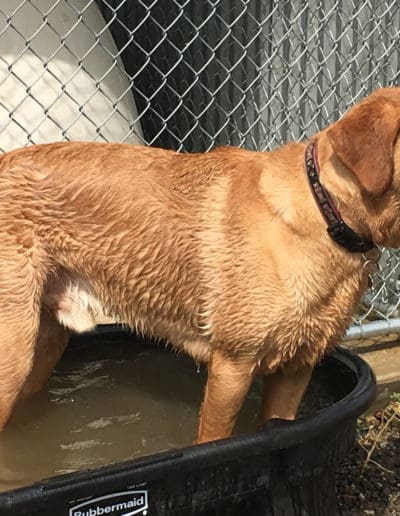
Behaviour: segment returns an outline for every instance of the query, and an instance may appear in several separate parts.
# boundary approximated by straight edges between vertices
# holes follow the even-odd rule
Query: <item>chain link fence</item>
[[[65,139],[137,142],[185,151],[206,151],[216,145],[238,145],[267,151],[288,141],[306,138],[338,118],[350,106],[378,87],[398,84],[400,71],[400,5],[398,0],[280,0],[0,0],[0,150],[5,151],[22,145]],[[384,249],[378,272],[354,319],[349,338],[400,331],[400,254]]]

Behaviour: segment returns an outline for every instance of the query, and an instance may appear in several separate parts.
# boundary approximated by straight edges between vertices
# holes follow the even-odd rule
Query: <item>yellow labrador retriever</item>
[[[262,420],[273,417],[294,418],[314,365],[341,340],[367,281],[364,254],[377,244],[400,247],[400,88],[380,89],[307,143],[292,143],[272,152],[255,152],[234,148],[220,148],[209,153],[191,155],[140,146],[94,143],[56,143],[15,150],[0,157],[0,428],[4,428],[18,399],[42,388],[66,346],[70,329],[81,332],[93,328],[97,314],[104,313],[146,333],[169,340],[175,347],[208,364],[208,380],[200,413],[197,443],[229,436],[254,374],[265,374]]]

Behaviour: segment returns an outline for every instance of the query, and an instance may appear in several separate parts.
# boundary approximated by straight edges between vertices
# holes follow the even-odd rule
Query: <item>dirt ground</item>
[[[358,430],[359,434],[357,445],[346,461],[339,467],[337,478],[337,513],[342,516],[359,516],[374,515],[379,516],[400,515],[400,395],[396,395],[386,409],[371,416],[359,420]]]

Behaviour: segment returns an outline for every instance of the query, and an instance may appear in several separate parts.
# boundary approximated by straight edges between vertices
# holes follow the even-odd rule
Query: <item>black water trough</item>
[[[371,403],[375,394],[374,376],[369,367],[362,359],[343,349],[338,349],[316,369],[305,402],[306,410],[303,417],[293,422],[277,420],[268,422],[261,431],[211,443],[173,450],[96,469],[59,476],[22,488],[0,494],[0,516],[96,516],[109,514],[113,516],[150,515],[288,516],[329,516],[335,514],[335,475],[337,466],[354,445],[357,418]],[[312,409],[316,392],[326,401],[324,408]],[[133,337],[125,335],[126,340]]]

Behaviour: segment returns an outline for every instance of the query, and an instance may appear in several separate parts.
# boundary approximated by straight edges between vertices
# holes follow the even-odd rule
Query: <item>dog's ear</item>
[[[365,101],[354,107],[340,120],[334,124],[326,132],[335,154],[340,160],[356,177],[363,189],[370,194],[377,197],[383,195],[389,187],[392,179],[394,145],[399,129],[400,121],[399,104],[391,99],[380,96],[372,96]]]

